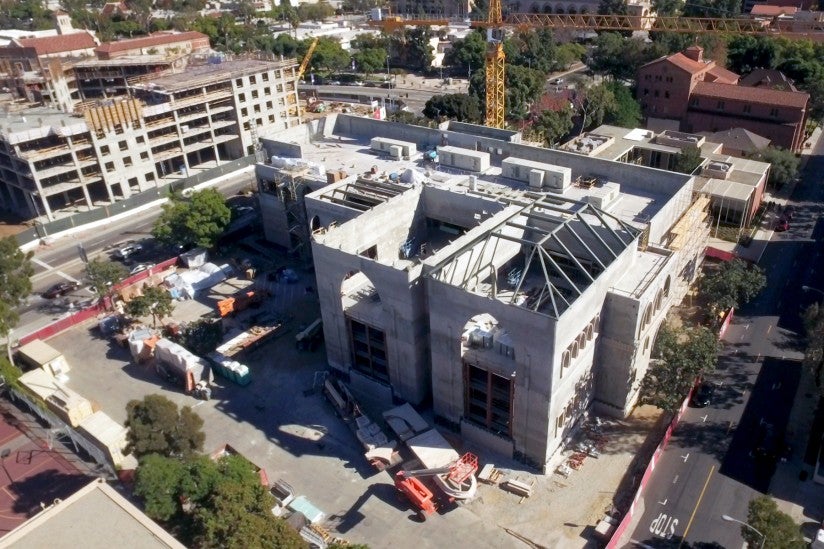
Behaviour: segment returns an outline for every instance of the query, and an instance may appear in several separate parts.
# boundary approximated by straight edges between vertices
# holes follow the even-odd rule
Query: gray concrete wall
[[[504,209],[504,205],[490,197],[463,193],[448,190],[427,184],[424,188],[423,195],[424,207],[428,217],[464,227],[474,227],[482,220]],[[482,214],[487,211],[487,215]]]
[[[370,279],[380,297],[380,317],[369,323],[383,330],[386,336],[387,358],[390,382],[396,395],[413,403],[418,404],[429,394],[428,325],[420,265],[398,259],[398,250],[415,218],[421,189],[412,189],[405,193],[364,213],[356,220],[346,223],[324,234],[315,233],[312,245],[319,296],[324,324],[325,345],[329,362],[332,367],[348,372],[352,366],[348,328],[341,298],[341,284],[348,272],[360,271]],[[356,254],[373,245],[378,245],[378,260],[372,260]]]

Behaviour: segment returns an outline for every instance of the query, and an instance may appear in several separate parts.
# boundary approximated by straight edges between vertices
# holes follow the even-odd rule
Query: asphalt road
[[[19,308],[20,320],[15,331],[17,336],[30,332],[40,325],[44,325],[81,306],[94,295],[84,286],[66,296],[54,299],[45,299],[39,294],[52,285],[61,281],[82,281],[85,265],[80,258],[77,247],[82,244],[90,260],[100,256],[107,260],[112,251],[128,242],[139,242],[144,245],[144,251],[134,257],[132,263],[143,262],[155,263],[167,258],[169,254],[156,245],[151,235],[151,229],[161,210],[156,208],[106,225],[61,238],[50,245],[39,248],[35,251],[33,262],[35,273],[32,279],[33,291],[24,305]],[[228,197],[249,186],[253,179],[253,175],[246,173],[227,178],[216,187]]]
[[[740,310],[725,336],[717,371],[712,378],[718,385],[712,404],[705,408],[688,408],[645,489],[643,509],[632,527],[631,546],[650,547],[680,547],[735,548],[744,546],[739,525],[722,520],[722,514],[746,520],[748,502],[757,495],[768,491],[777,460],[781,457],[783,436],[791,427],[788,421],[800,379],[802,350],[800,312],[804,307],[823,295],[801,290],[804,285],[821,289],[821,273],[824,268],[821,243],[824,225],[819,219],[824,209],[824,194],[820,178],[824,170],[824,140],[820,140],[790,200],[796,209],[789,231],[773,234],[759,262],[768,276],[768,286],[752,303]],[[803,454],[803,449],[796,449],[795,455]],[[763,455],[763,450],[776,455]]]

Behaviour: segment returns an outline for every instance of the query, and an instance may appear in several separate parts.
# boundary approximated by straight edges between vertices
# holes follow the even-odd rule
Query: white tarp
[[[196,248],[184,253],[179,256],[182,263],[191,269],[197,268],[205,264],[208,258],[207,250],[203,248]]]
[[[183,287],[191,288],[194,292],[209,288],[225,280],[227,277],[223,269],[213,263],[206,263],[196,269],[186,271],[180,274],[180,278],[182,282]]]
[[[192,372],[195,382],[202,380],[211,382],[212,378],[211,371],[209,364],[180,345],[168,339],[161,339],[156,343],[155,350],[155,356],[157,360],[181,373]]]

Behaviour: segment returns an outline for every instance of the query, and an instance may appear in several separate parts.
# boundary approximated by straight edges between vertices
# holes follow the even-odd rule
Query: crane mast
[[[503,128],[505,124],[505,109],[506,99],[505,76],[505,54],[503,48],[503,24],[501,0],[490,0],[489,5],[487,23],[487,50],[485,60],[485,90],[486,94],[485,115],[485,125],[494,128]]]

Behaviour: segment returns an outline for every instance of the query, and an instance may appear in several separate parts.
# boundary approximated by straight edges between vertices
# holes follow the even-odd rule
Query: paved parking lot
[[[327,527],[349,541],[367,543],[372,547],[443,547],[449,543],[477,547],[593,547],[591,527],[612,506],[613,495],[646,433],[643,422],[614,424],[620,432],[597,460],[590,458],[568,478],[538,475],[518,463],[487,454],[481,449],[459,447],[460,441],[445,433],[461,452],[469,450],[478,453],[482,465],[491,461],[511,475],[535,486],[533,497],[523,500],[495,486],[482,485],[475,501],[449,509],[421,524],[406,501],[397,499],[389,472],[373,471],[364,458],[361,446],[319,391],[315,390],[316,374],[327,369],[323,349],[312,352],[295,350],[293,335],[320,315],[315,295],[305,289],[315,284],[311,273],[299,271],[302,280],[294,284],[270,283],[272,294],[263,307],[287,320],[277,337],[242,358],[252,371],[253,383],[243,388],[217,376],[212,401],[198,401],[161,379],[150,366],[133,364],[127,351],[100,337],[94,324],[82,325],[49,340],[49,344],[63,351],[72,367],[68,386],[92,400],[117,421],[126,421],[125,403],[152,393],[161,393],[180,405],[191,405],[205,420],[206,452],[228,443],[267,470],[270,479],[283,478],[328,515]],[[198,307],[193,301],[180,304],[176,313],[191,315]]]

